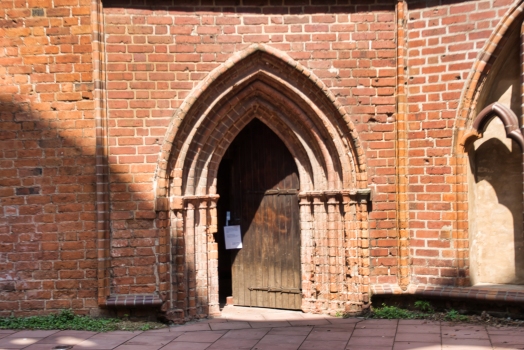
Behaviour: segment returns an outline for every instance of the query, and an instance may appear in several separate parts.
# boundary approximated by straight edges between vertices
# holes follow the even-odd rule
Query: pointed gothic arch
[[[485,96],[490,87],[489,81],[490,77],[496,77],[496,68],[507,53],[508,44],[520,29],[524,14],[524,0],[519,0],[514,2],[499,23],[480,52],[465,83],[455,119],[452,146],[454,160],[453,165],[453,173],[457,182],[453,185],[454,196],[453,200],[457,211],[454,236],[456,251],[456,265],[459,275],[465,276],[458,284],[468,286],[473,282],[470,278],[471,258],[470,254],[471,214],[469,210],[469,202],[471,177],[468,171],[470,162],[468,150],[475,140],[481,138],[485,127],[494,117],[498,117],[504,125],[507,137],[511,138],[522,147],[522,135],[519,129],[519,118],[507,107],[497,102],[489,104],[494,101],[486,101]]]
[[[496,102],[487,106],[478,114],[474,120],[470,130],[466,133],[460,143],[464,152],[466,152],[470,143],[482,137],[483,132],[486,126],[493,117],[497,117],[502,121],[507,137],[514,140],[520,147],[523,152],[524,150],[524,137],[519,127],[518,118],[512,110],[500,103]]]
[[[171,216],[173,259],[185,267],[173,269],[172,280],[171,306],[182,310],[185,317],[194,317],[218,312],[217,248],[213,236],[217,231],[216,222],[216,180],[218,168],[223,155],[238,133],[254,118],[258,118],[275,132],[284,142],[296,162],[300,179],[300,222],[302,242],[301,255],[303,310],[321,312],[340,310],[357,312],[369,304],[366,262],[368,258],[367,245],[362,240],[366,228],[368,191],[364,155],[354,127],[348,115],[329,90],[314,74],[282,52],[270,47],[258,44],[236,54],[216,69],[195,88],[174,115],[166,136],[159,159],[155,180],[158,211],[169,211]]]
[[[302,123],[312,128],[308,130],[293,130],[300,143],[311,152],[315,153],[314,157],[327,173],[325,186],[317,182],[315,188],[319,190],[326,190],[330,188],[366,188],[365,167],[365,158],[353,124],[348,114],[321,80],[303,66],[278,50],[262,44],[256,44],[243,51],[239,52],[215,70],[199,84],[185,100],[173,117],[165,137],[156,172],[156,197],[161,203],[168,194],[179,196],[191,193],[194,189],[182,183],[179,189],[168,190],[169,183],[168,178],[179,176],[171,172],[182,171],[183,167],[188,165],[190,156],[200,160],[207,155],[190,148],[199,142],[213,140],[223,129],[204,132],[202,128],[215,124],[221,120],[215,113],[219,113],[222,117],[231,110],[238,115],[238,101],[256,97],[262,104],[283,107],[289,112],[298,113],[302,119],[288,120],[287,125],[297,127]],[[212,191],[212,187],[203,192]]]
[[[521,249],[524,244],[522,236],[523,200],[522,193],[524,138],[519,127],[518,119],[513,110],[496,101],[484,108],[476,117],[469,133],[465,135],[462,144],[468,155],[468,187],[469,277],[472,285],[481,283],[504,284],[524,284],[524,256]]]
[[[521,23],[524,18],[524,0],[520,0],[515,2],[502,19],[480,52],[472,68],[465,84],[462,92],[455,122],[453,138],[454,152],[458,154],[463,153],[463,143],[465,135],[469,132],[475,119],[480,112],[477,103],[485,85],[488,75],[493,67],[493,65],[506,44],[508,32],[517,24]]]

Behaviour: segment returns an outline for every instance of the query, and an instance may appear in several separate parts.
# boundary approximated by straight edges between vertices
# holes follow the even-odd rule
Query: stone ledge
[[[390,284],[384,284],[380,285],[375,285],[371,286],[372,295],[411,295],[438,298],[463,299],[469,299],[483,301],[498,301],[512,303],[524,303],[524,286],[496,284],[492,285],[479,285],[468,287],[435,286],[415,285],[410,285],[404,292],[398,285]]]
[[[135,307],[156,306],[160,306],[163,302],[159,296],[155,294],[141,294],[139,295],[112,295],[107,298],[106,303],[106,307]]]

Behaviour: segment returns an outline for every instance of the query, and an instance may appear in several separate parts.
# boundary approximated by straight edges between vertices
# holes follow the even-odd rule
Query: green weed
[[[414,303],[414,307],[418,310],[422,312],[429,313],[433,313],[434,311],[434,309],[428,301],[424,301],[420,300]]]
[[[451,310],[447,312],[444,318],[449,321],[467,321],[468,319],[468,317],[460,314],[459,312],[453,309],[451,309]]]
[[[373,318],[390,319],[410,319],[417,318],[417,314],[408,310],[400,308],[393,306],[388,306],[383,303],[381,308],[377,308],[373,310]]]
[[[142,331],[146,331],[151,329],[150,325],[148,324],[144,324],[144,325],[140,327],[141,332]]]
[[[83,330],[101,332],[116,330],[117,328],[118,319],[108,318],[91,318],[91,317],[75,315],[71,310],[62,310],[60,313],[43,316],[21,317],[16,317],[0,318],[0,329],[28,329],[51,330]]]
[[[147,322],[141,321],[137,322],[129,321],[128,316],[123,319],[109,318],[94,318],[87,316],[76,315],[70,310],[62,310],[60,313],[43,316],[21,317],[14,317],[0,318],[0,329],[16,329],[49,330],[82,330],[98,332],[104,332],[118,330],[122,330],[131,331],[140,330],[144,331],[166,327],[166,325],[158,322]]]

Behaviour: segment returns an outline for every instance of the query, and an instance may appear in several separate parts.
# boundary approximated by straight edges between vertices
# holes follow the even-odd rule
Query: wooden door
[[[233,301],[237,305],[292,309],[301,309],[300,239],[298,198],[299,180],[295,162],[285,145],[265,124],[256,119],[242,130],[231,146],[231,168],[230,201],[232,224],[240,224],[243,238],[243,249],[233,252],[231,269]]]

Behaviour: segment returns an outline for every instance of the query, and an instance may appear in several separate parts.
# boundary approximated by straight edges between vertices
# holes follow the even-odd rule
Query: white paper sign
[[[238,249],[242,248],[242,244],[241,231],[239,224],[235,226],[225,226],[224,228],[225,242],[226,249]]]

